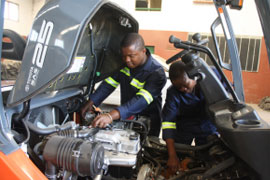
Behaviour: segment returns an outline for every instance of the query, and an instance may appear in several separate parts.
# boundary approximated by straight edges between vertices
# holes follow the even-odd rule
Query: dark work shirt
[[[214,134],[216,130],[215,126],[210,122],[210,118],[206,112],[205,105],[205,101],[202,93],[199,88],[199,85],[195,85],[194,92],[190,93],[185,93],[181,92],[174,87],[173,86],[169,87],[167,91],[167,95],[165,104],[163,108],[162,115],[163,120],[162,124],[163,134],[163,139],[167,139],[170,138],[175,139],[176,131],[188,131],[192,133],[201,134],[203,133],[208,134]]]
[[[117,109],[120,113],[121,118],[125,119],[133,115],[141,114],[145,115],[149,115],[151,119],[158,119],[158,121],[161,121],[161,91],[164,86],[166,82],[166,78],[164,70],[162,66],[150,55],[149,51],[147,51],[148,58],[145,64],[141,66],[134,69],[130,69],[127,67],[125,67],[111,76],[104,80],[98,88],[94,93],[90,95],[90,99],[93,101],[96,106],[100,105],[103,100],[113,92],[118,85],[120,85],[121,91],[121,106],[117,107]]]

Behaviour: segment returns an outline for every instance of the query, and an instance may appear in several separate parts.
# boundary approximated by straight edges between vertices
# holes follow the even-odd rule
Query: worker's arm
[[[132,115],[140,113],[142,111],[152,103],[154,99],[158,97],[161,93],[161,91],[164,86],[166,82],[166,78],[164,70],[161,68],[155,71],[149,75],[149,76],[145,81],[144,87],[138,90],[138,91],[134,97],[130,100],[124,104],[118,107],[117,110],[119,111],[121,119],[126,119]]]
[[[98,115],[93,121],[92,124],[93,127],[98,127],[105,128],[108,124],[112,123],[112,121],[120,118],[120,114],[118,110],[112,110],[111,112]]]
[[[107,78],[103,81],[95,91],[94,93],[89,96],[89,99],[93,101],[95,106],[99,106],[103,101],[105,99],[115,90],[120,83],[119,80],[119,76],[120,76],[119,72],[115,74],[114,75]]]
[[[180,101],[178,97],[178,93],[176,89],[175,90],[172,86],[168,88],[167,93],[165,104],[162,111],[162,117],[163,121],[162,124],[163,138],[166,142],[168,153],[168,158],[167,165],[171,170],[175,172],[178,170],[179,166],[179,162],[176,151],[175,150],[174,142],[174,138],[176,130],[176,117],[178,116],[179,112],[180,105]]]
[[[119,73],[114,74],[114,75],[107,78],[102,82],[94,93],[89,96],[89,101],[87,101],[81,109],[81,113],[82,117],[85,117],[85,113],[89,111],[93,111],[93,105],[98,106],[102,103],[104,99],[105,99],[116,89],[119,84]]]
[[[164,140],[169,139],[174,139],[175,134],[176,130],[176,119],[179,114],[180,106],[180,100],[178,96],[178,91],[172,86],[171,86],[167,89],[167,93],[165,103],[162,110],[162,128],[163,134],[162,132],[163,138]]]
[[[174,140],[169,138],[170,139],[166,139],[166,143],[168,152],[169,159],[168,157],[167,165],[171,170],[175,172],[178,171],[179,167],[179,161],[175,148],[174,144]]]

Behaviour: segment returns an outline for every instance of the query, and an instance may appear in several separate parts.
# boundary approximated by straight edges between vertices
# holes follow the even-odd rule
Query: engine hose
[[[213,141],[212,141],[208,142],[209,143],[203,145],[193,146],[185,144],[177,143],[174,144],[176,149],[186,150],[193,151],[197,151],[201,150],[206,149],[213,145]]]
[[[26,117],[27,113],[28,114],[30,107],[30,100],[27,101],[23,103],[23,108],[21,112],[19,113],[15,113],[13,117],[12,116],[12,120],[17,122],[25,117]]]
[[[27,144],[30,138],[30,133],[29,129],[25,120],[23,118],[22,122],[25,127],[27,133],[26,138],[22,143],[23,145],[23,143],[26,144]]]
[[[43,143],[44,142],[40,142],[35,145],[33,150],[35,154],[40,155],[41,153],[40,148]]]
[[[124,120],[122,119],[119,121],[131,123],[136,123],[143,126],[145,132],[142,132],[146,134],[149,132],[147,132],[147,128],[145,124],[139,121],[135,120]]]
[[[161,169],[161,164],[154,158],[152,159],[157,165],[154,176],[155,176],[156,178],[159,173]]]
[[[191,155],[189,156],[194,156],[196,150],[197,151],[198,151],[206,149],[210,147],[214,144],[214,141],[211,141],[206,144],[197,146],[193,146],[185,144],[175,143],[175,148],[176,152],[187,154]],[[159,140],[151,138],[152,139],[149,139],[151,143],[154,143],[162,147],[165,147],[166,148],[165,150],[159,149],[159,151],[167,151],[166,145],[167,144],[164,144],[160,142],[159,141]],[[150,148],[152,147],[147,147]]]
[[[50,180],[57,180],[57,175],[56,168],[52,163],[48,162],[46,164],[45,176]]]
[[[16,122],[17,124],[20,120],[24,126],[26,130],[26,139],[22,140],[24,141],[19,143],[24,144],[22,143],[27,144],[30,138],[30,134],[29,127],[28,127],[26,122],[28,121],[26,120],[25,119],[29,111],[30,107],[30,100],[29,100],[23,103],[23,110],[19,113],[15,113],[13,117],[12,116],[12,121]]]
[[[195,156],[195,151],[180,149],[176,149],[177,154],[178,153],[185,154],[189,155],[193,157]],[[147,146],[147,148],[157,151],[167,153],[167,148],[163,149],[158,149],[155,147],[151,147]],[[165,146],[160,144],[160,146],[166,147]]]
[[[159,173],[161,168],[161,164],[157,161],[159,160],[155,160],[157,159],[151,157],[148,153],[146,153],[148,154],[144,153],[145,156],[144,157],[145,159],[152,163],[156,163],[157,166],[155,172],[154,176],[156,177]]]
[[[235,158],[233,157],[230,158],[222,162],[211,168],[204,173],[202,178],[203,180],[211,177],[216,174],[221,172],[231,166],[235,163]]]
[[[74,127],[75,126],[75,122],[71,121],[63,125],[57,126],[46,128],[40,128],[35,125],[32,123],[28,121],[26,123],[30,130],[34,132],[39,135],[47,135],[60,131],[70,129]]]
[[[211,141],[210,141],[206,144],[203,145],[193,146],[185,144],[178,143],[174,143],[176,151],[188,151],[186,152],[191,151],[197,151],[201,150],[206,149],[213,145],[215,141],[213,140]],[[160,143],[158,138],[151,138],[150,141],[152,141],[154,143],[164,147],[167,145],[165,144]]]
[[[205,171],[205,168],[201,167],[196,168],[192,169],[180,174],[173,177],[167,180],[179,180],[179,179],[191,174],[200,172]]]

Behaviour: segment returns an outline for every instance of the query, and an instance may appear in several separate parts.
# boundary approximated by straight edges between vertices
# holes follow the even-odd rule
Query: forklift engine
[[[134,131],[121,129],[115,126],[110,129],[106,129],[86,128],[62,131],[55,134],[48,138],[43,150],[43,156],[47,163],[48,164],[52,164],[59,168],[63,168],[68,171],[74,172],[83,177],[88,176],[95,176],[103,169],[107,170],[108,166],[135,167],[138,153],[141,149],[140,140],[140,136]],[[46,169],[46,174],[50,173],[52,169]],[[50,174],[50,176],[56,176],[56,174]]]
[[[127,120],[115,121],[105,128],[94,128],[87,126],[79,126],[72,122],[68,122],[60,126],[55,125],[53,128],[45,128],[44,122],[48,121],[49,114],[48,108],[40,108],[37,110],[33,110],[30,114],[28,125],[31,131],[40,136],[45,137],[41,141],[34,146],[34,153],[41,157],[46,161],[45,173],[48,178],[59,177],[70,177],[78,176],[82,177],[89,176],[94,177],[104,171],[112,174],[114,170],[110,169],[123,167],[129,176],[132,174],[133,170],[136,166],[138,157],[141,151],[141,138],[145,139],[148,132],[147,124],[149,124],[149,118],[141,116],[136,118],[135,120]],[[91,122],[95,116],[91,116],[87,123]],[[61,174],[59,169],[63,169]],[[70,174],[71,171],[74,174]],[[122,176],[124,172],[120,174]]]

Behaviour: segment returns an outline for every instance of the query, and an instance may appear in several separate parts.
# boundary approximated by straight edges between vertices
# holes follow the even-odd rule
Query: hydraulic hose
[[[211,177],[216,174],[221,172],[231,166],[235,163],[235,158],[233,157],[230,158],[220,163],[206,171],[203,175],[202,179],[205,180]]]
[[[209,142],[208,143],[203,145],[193,146],[185,144],[176,143],[174,144],[176,149],[186,150],[191,151],[197,151],[209,148],[212,144],[213,146],[213,142],[211,141]]]
[[[156,176],[160,173],[161,167],[161,163],[160,165],[159,161],[154,158],[149,154],[148,153],[144,153],[145,156],[144,157],[146,160],[152,163],[155,163],[157,165],[155,169],[154,176],[154,177],[158,177]]]
[[[74,127],[75,126],[75,122],[71,121],[66,123],[66,124],[58,126],[60,125],[58,125],[53,127],[45,128],[40,128],[35,125],[32,123],[28,121],[26,123],[30,130],[36,133],[36,134],[43,135],[47,135],[60,131],[70,129]]]
[[[147,128],[145,124],[139,121],[135,120],[124,120],[122,119],[119,121],[131,123],[136,123],[143,126],[144,130],[143,134],[144,133],[147,134],[148,132],[147,133]]]
[[[168,180],[179,180],[179,179],[191,174],[200,172],[205,171],[205,168],[201,167],[197,167],[199,168],[195,168],[180,174],[173,177]]]
[[[15,113],[12,118],[12,121],[16,123],[20,123],[21,122],[25,128],[26,130],[26,139],[19,143],[26,143],[24,144],[28,143],[28,142],[30,138],[30,132],[26,122],[28,121],[24,119],[27,115],[29,111],[30,107],[30,100],[27,101],[23,103],[23,108],[21,112],[19,113]]]
[[[23,108],[21,112],[19,113],[14,114],[14,117],[13,115],[12,120],[18,122],[18,121],[23,119],[28,114],[30,107],[30,100],[27,101],[23,103]]]
[[[211,146],[214,144],[215,140],[213,140],[209,141],[207,144],[201,145],[193,146],[185,144],[178,143],[174,143],[176,151],[178,150],[191,151],[197,151],[209,148]],[[166,145],[162,143],[160,143],[158,139],[151,138],[151,140],[152,142],[165,147]]]
[[[136,123],[142,126],[144,130],[141,134],[142,134],[146,137],[143,138],[144,140],[140,143],[143,144],[145,143],[145,140],[148,133],[146,125],[142,122],[135,120],[126,120],[122,119],[119,121],[131,123]]]
[[[29,127],[28,128],[27,124],[25,120],[22,120],[22,124],[25,126],[26,132],[27,133],[26,138],[22,143],[23,143],[27,144],[30,138],[30,134]]]
[[[35,154],[40,155],[41,153],[41,152],[40,148],[43,143],[44,142],[40,142],[35,145],[33,150]]]

